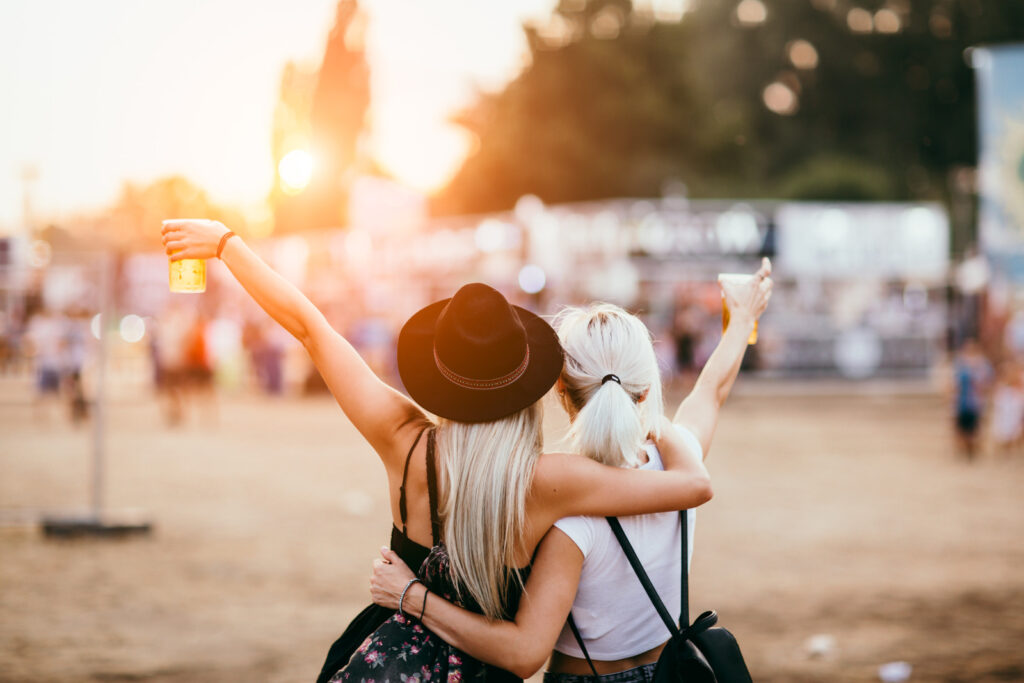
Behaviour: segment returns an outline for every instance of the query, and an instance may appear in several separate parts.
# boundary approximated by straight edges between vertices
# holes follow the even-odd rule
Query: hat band
[[[510,373],[498,378],[483,380],[468,378],[456,373],[446,366],[440,358],[435,345],[433,353],[436,366],[443,376],[454,384],[466,389],[483,390],[498,389],[510,385],[522,376],[526,370],[529,363],[530,355],[529,345],[527,345],[524,358],[520,365]]]

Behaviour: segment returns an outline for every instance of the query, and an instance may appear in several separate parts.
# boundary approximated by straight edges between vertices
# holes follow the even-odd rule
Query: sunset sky
[[[334,17],[336,0],[144,0],[26,0],[0,4],[0,200],[0,233],[12,233],[22,224],[22,169],[29,164],[39,170],[32,194],[35,213],[43,219],[58,218],[111,203],[124,180],[144,182],[169,174],[183,174],[209,191],[214,200],[250,208],[264,200],[272,180],[271,127],[281,71],[287,60],[318,64]],[[522,20],[547,16],[556,0],[429,0],[365,0],[360,3],[370,17],[368,44],[372,72],[374,152],[383,165],[408,184],[425,189],[441,184],[457,166],[466,148],[459,130],[444,121],[451,112],[470,101],[476,88],[496,89],[521,68],[525,47],[520,26]]]

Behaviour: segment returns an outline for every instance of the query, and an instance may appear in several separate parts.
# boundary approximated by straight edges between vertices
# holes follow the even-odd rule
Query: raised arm
[[[394,444],[401,428],[417,420],[422,414],[414,403],[378,378],[350,344],[332,328],[324,316],[300,290],[271,268],[236,235],[224,242],[220,257],[232,274],[260,307],[303,344],[342,410],[389,466],[389,459],[400,459],[401,454]],[[229,230],[217,221],[196,219],[164,220],[162,232],[164,246],[171,260],[214,258],[221,239]]]
[[[685,427],[695,434],[700,442],[704,457],[709,451],[721,408],[728,396],[738,374],[747,346],[747,340],[757,320],[766,308],[772,287],[770,260],[764,257],[761,267],[750,284],[746,286],[735,286],[723,283],[723,291],[730,309],[729,325],[701,372],[692,391],[681,403],[674,417],[675,422]]]
[[[476,658],[525,678],[530,677],[542,667],[552,650],[569,612],[578,586],[584,556],[570,538],[557,528],[552,528],[540,544],[514,621],[492,620],[454,605],[432,592],[427,597],[427,590],[422,584],[414,583],[407,592],[402,605],[404,613],[418,617],[422,611],[424,625],[448,643]],[[413,574],[394,552],[382,548],[383,560],[375,560],[370,591],[375,602],[391,609],[397,609],[400,596]]]

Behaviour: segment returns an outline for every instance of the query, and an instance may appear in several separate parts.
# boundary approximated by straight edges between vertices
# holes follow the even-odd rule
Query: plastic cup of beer
[[[206,262],[202,259],[183,259],[169,262],[169,283],[171,292],[186,293],[200,293],[206,290]]]
[[[729,285],[740,287],[750,286],[756,276],[748,274],[742,274],[722,273],[718,275],[718,281],[723,287]],[[722,295],[722,325],[723,335],[727,328],[730,320],[730,313],[727,299],[723,290]],[[758,323],[755,319],[755,325],[748,339],[748,345],[752,345],[757,342],[758,328]]]

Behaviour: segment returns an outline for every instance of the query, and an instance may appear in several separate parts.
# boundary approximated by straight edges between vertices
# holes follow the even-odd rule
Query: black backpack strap
[[[410,448],[404,465],[402,482],[400,488],[399,509],[402,526],[402,533],[406,534],[407,510],[406,493],[405,486],[409,469],[409,465],[414,451],[427,427],[423,427],[417,435],[415,440]]]
[[[689,624],[688,609],[688,549],[689,545],[688,540],[688,510],[680,511],[681,533],[681,592],[680,597],[681,611],[678,624],[680,629],[686,629]]]
[[[645,571],[618,520],[614,517],[605,517],[609,524],[633,569],[658,613],[673,637],[678,636],[680,632],[679,626],[676,625]],[[685,589],[687,569],[685,561],[686,553],[686,543],[684,534],[683,551],[684,560],[683,567],[684,590],[683,594],[685,597]],[[681,514],[685,535],[685,510]],[[684,606],[684,616],[686,610]]]
[[[595,680],[599,680],[600,676],[597,671],[595,666],[589,654],[579,631],[576,625],[570,610],[567,620],[569,626],[584,656],[594,675]]]

